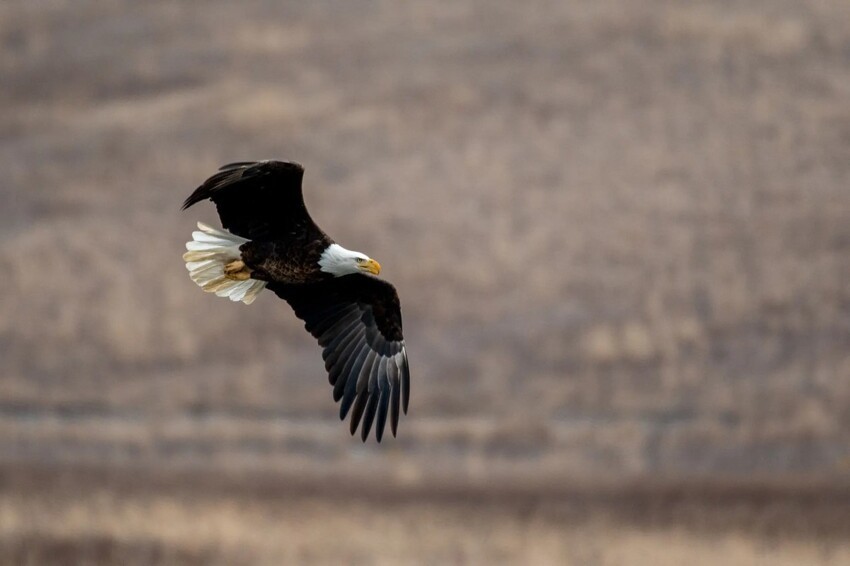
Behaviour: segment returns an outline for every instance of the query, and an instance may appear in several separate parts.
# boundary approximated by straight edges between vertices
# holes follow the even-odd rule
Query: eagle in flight
[[[350,413],[350,431],[353,436],[360,425],[362,441],[366,440],[374,423],[376,441],[381,442],[388,415],[393,436],[397,433],[400,407],[407,414],[409,398],[409,368],[402,331],[400,303],[394,286],[378,277],[381,264],[362,253],[347,249],[336,243],[313,222],[305,206],[302,194],[303,167],[297,163],[276,161],[232,163],[223,167],[193,192],[183,204],[183,210],[207,198],[215,203],[223,228],[216,229],[199,222],[183,257],[192,280],[205,291],[250,305],[265,287],[288,303],[321,347],[335,402],[340,402],[340,417],[343,421]]]

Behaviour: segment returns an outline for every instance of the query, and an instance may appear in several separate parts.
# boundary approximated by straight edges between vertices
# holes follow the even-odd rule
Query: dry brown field
[[[8,0],[0,4],[0,527],[0,562],[15,564],[525,563],[530,564],[850,564],[850,4],[843,0],[429,2],[223,2]],[[305,196],[314,218],[339,242],[377,258],[400,292],[413,374],[411,414],[400,423],[399,438],[362,444],[338,421],[317,348],[285,305],[269,294],[248,307],[201,293],[188,279],[180,256],[196,220],[217,223],[212,205],[178,211],[188,193],[224,162],[267,158],[294,159],[306,165]]]

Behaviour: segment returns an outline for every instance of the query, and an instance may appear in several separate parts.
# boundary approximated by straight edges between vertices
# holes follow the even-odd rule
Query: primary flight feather
[[[193,192],[183,204],[183,210],[203,200],[212,200],[216,205],[223,229],[216,229],[199,222],[184,256],[191,279],[208,292],[250,305],[265,287],[287,302],[321,346],[335,402],[340,401],[340,418],[345,419],[351,413],[350,431],[353,436],[360,425],[362,441],[366,440],[374,423],[376,440],[380,443],[389,416],[392,434],[396,435],[400,410],[407,414],[409,395],[409,368],[402,331],[400,303],[394,286],[378,277],[380,265],[370,257],[338,245],[314,223],[304,205],[301,186],[304,170],[299,164],[278,161],[232,163],[223,167]]]

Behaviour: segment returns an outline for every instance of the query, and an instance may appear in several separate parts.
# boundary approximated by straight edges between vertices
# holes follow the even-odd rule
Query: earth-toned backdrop
[[[494,2],[100,2],[11,0],[0,5],[0,297],[0,560],[18,563],[338,563],[813,564],[850,562],[850,48],[850,3],[841,0]],[[180,256],[196,220],[218,224],[212,204],[179,212],[183,199],[222,163],[266,158],[293,159],[306,165],[305,198],[313,216],[338,242],[376,257],[400,292],[413,377],[411,408],[396,438],[363,444],[339,421],[318,348],[285,304],[266,292],[250,307],[203,294],[189,279]]]

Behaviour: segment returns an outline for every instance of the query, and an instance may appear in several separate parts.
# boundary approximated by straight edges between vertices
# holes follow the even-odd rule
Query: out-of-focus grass
[[[34,471],[25,477],[19,472],[3,472],[3,480],[16,482],[16,490],[0,489],[0,560],[18,564],[71,563],[172,564],[245,564],[398,563],[666,565],[692,564],[843,564],[850,560],[846,495],[797,492],[793,489],[720,491],[710,489],[662,490],[637,485],[626,491],[584,490],[571,493],[509,493],[474,488],[463,497],[446,490],[409,492],[328,485],[299,493],[299,487],[268,476],[220,479],[206,475],[168,477],[160,472],[146,478],[138,474]]]

